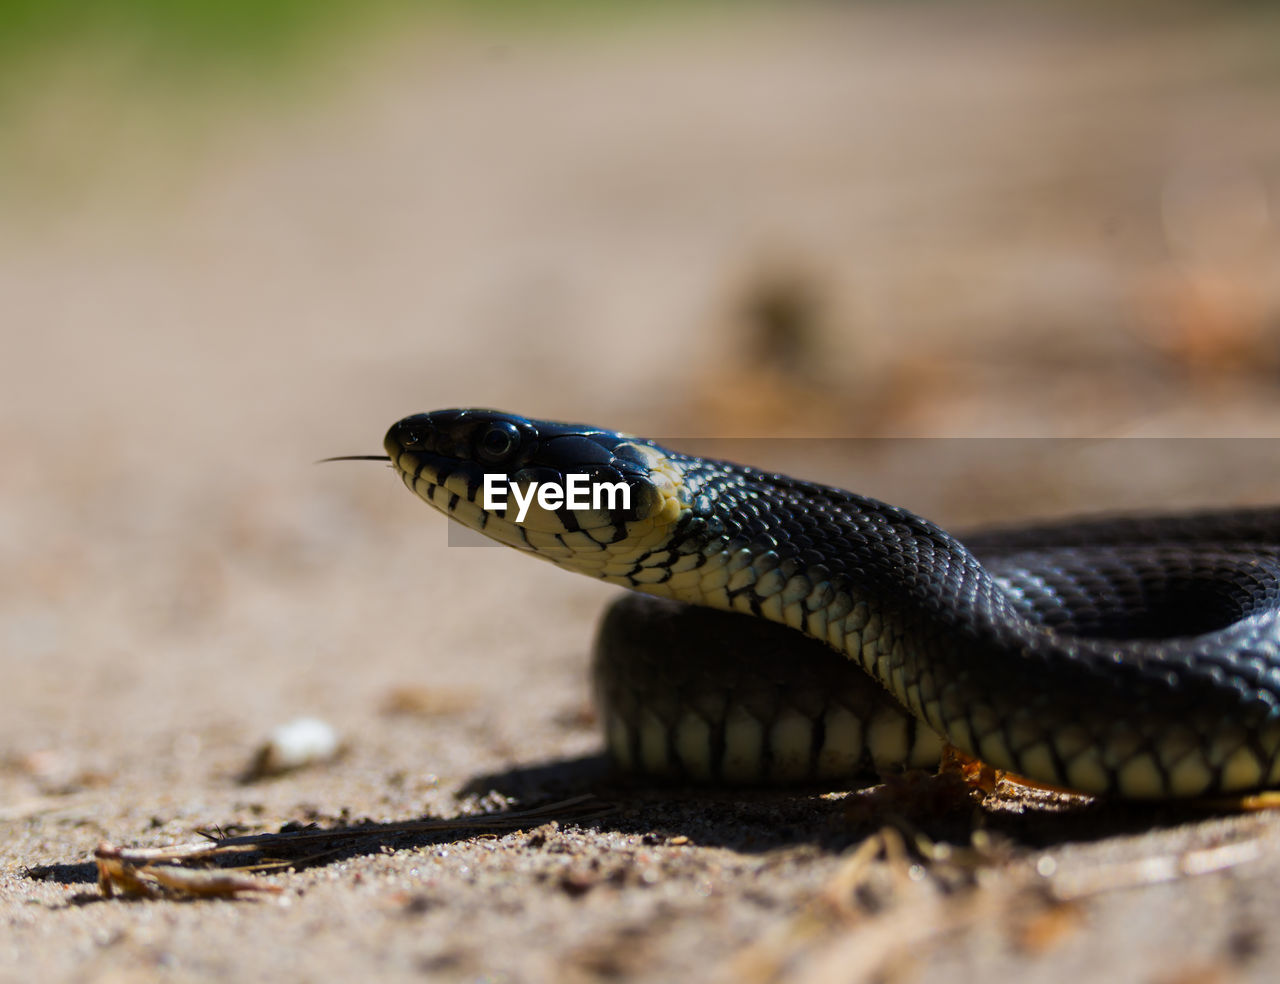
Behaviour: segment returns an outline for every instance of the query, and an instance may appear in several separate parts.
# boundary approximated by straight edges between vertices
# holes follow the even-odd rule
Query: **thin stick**
[[[202,859],[222,854],[259,851],[291,845],[349,838],[383,836],[406,833],[426,833],[452,831],[464,829],[499,830],[515,829],[549,819],[573,819],[594,818],[612,812],[616,807],[585,794],[524,811],[443,819],[435,818],[395,823],[257,834],[226,838],[201,832],[208,840],[155,848],[121,848],[103,841],[95,851],[95,858],[118,860],[131,864],[148,864],[160,861],[178,862]]]

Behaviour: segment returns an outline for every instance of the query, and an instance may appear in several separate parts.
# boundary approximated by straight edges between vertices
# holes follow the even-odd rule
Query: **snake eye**
[[[519,445],[521,438],[520,432],[516,426],[509,422],[504,421],[490,424],[477,444],[477,452],[480,458],[489,463],[498,464],[506,460]]]

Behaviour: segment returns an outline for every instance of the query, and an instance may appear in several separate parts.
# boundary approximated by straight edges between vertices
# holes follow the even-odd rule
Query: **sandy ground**
[[[480,404],[622,427],[856,487],[957,525],[1084,510],[1280,501],[1278,353],[1280,82],[1271,21],[1186,19],[1164,24],[829,10],[808,15],[560,39],[439,33],[403,37],[345,85],[305,106],[270,104],[218,125],[193,158],[160,154],[155,134],[103,140],[95,179],[72,194],[9,194],[0,239],[0,450],[0,669],[7,693],[0,735],[0,980],[680,980],[1077,980],[1104,966],[1112,979],[1181,982],[1263,978],[1279,957],[1280,820],[1228,811],[1120,807],[1002,792],[984,804],[912,788],[716,792],[629,786],[604,770],[585,674],[592,627],[611,590],[497,550],[449,546],[443,522],[376,465],[312,465],[321,455],[377,451],[385,426],[409,411]],[[90,854],[100,841],[147,847],[191,840],[197,830],[272,831],[289,822],[335,825],[500,812],[589,792],[612,812],[503,833],[381,834],[266,876],[282,893],[230,902],[101,899]],[[346,750],[330,763],[246,785],[239,777],[270,728],[304,714],[331,722]],[[859,845],[886,825],[956,847],[952,859],[890,856],[860,867]],[[129,115],[103,95],[58,91],[59,111]]]

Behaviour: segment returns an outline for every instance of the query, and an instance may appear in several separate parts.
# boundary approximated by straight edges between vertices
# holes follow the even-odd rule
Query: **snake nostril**
[[[387,437],[387,443],[396,445],[402,450],[423,450],[427,448],[434,432],[430,421],[424,413],[401,419],[391,427]]]

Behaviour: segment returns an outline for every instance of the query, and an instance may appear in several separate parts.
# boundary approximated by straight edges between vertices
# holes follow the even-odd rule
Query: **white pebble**
[[[331,760],[339,753],[339,740],[336,730],[327,723],[316,718],[305,717],[296,719],[275,728],[264,745],[258,750],[247,772],[247,778],[260,778]]]

